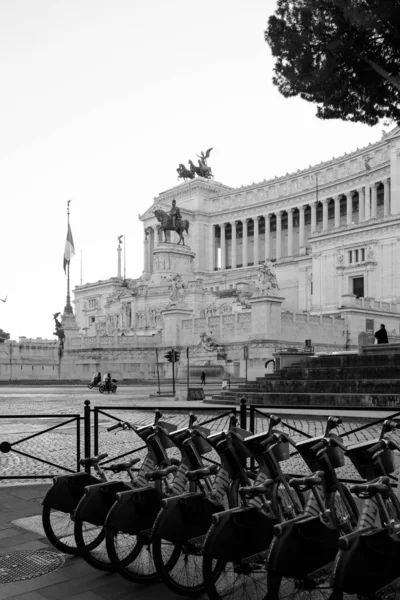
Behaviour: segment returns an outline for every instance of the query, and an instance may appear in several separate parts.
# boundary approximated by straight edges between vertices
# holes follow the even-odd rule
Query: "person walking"
[[[374,336],[377,341],[376,343],[380,344],[384,343],[388,343],[388,337],[386,329],[384,324],[381,324],[380,329],[375,332]]]
[[[205,385],[206,383],[206,375],[204,371],[202,372],[201,373],[201,385]]]

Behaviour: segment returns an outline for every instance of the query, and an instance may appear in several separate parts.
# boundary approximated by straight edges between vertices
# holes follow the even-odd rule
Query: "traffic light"
[[[177,351],[173,349],[164,354],[164,356],[168,362],[175,363],[179,361],[180,359],[180,351]]]

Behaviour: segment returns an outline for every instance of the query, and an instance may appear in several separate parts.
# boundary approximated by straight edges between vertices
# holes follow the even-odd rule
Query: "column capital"
[[[256,216],[252,218],[254,222],[255,222],[259,221],[260,217],[258,216]]]
[[[293,213],[294,209],[295,208],[291,207],[287,209],[286,210],[286,211],[288,215]]]
[[[306,208],[306,205],[299,205],[301,206],[297,207],[299,211],[299,212],[303,212],[303,214]]]
[[[382,183],[385,185],[386,184],[387,186],[390,182],[390,177],[388,177],[390,176],[386,177],[382,179]]]
[[[235,219],[234,221],[230,221],[231,228],[232,227],[236,227],[237,222]]]
[[[221,229],[225,229],[226,225],[225,221],[224,223],[219,224],[219,225]]]
[[[339,202],[342,196],[342,194],[339,194],[334,197],[334,201],[335,203]]]
[[[328,198],[325,198],[320,201],[322,205],[327,205],[329,200]]]
[[[270,220],[271,214],[272,213],[268,213],[264,215],[264,219],[266,220]]]
[[[278,210],[274,212],[276,218],[277,217],[281,217],[283,210]]]
[[[319,201],[313,201],[308,204],[308,205],[312,210],[312,208],[316,208],[317,204],[321,201],[317,200]]]
[[[247,218],[241,219],[243,223],[248,223],[248,222],[250,219],[246,217]]]
[[[378,188],[378,187],[381,183],[381,181],[376,181],[378,182],[373,182],[372,187],[376,189]]]
[[[363,193],[365,193],[365,187],[363,186],[359,188],[356,189],[358,190],[356,190],[359,195]]]

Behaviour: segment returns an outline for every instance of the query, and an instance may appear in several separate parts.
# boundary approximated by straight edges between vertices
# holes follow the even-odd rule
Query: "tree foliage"
[[[298,96],[317,105],[317,117],[324,119],[340,118],[344,120],[375,124],[382,118],[388,118],[400,123],[400,0],[278,0],[277,10],[269,19],[265,37],[276,60],[273,82],[285,97]]]
[[[0,343],[3,343],[6,339],[10,339],[10,334],[5,332],[1,329],[0,330]]]

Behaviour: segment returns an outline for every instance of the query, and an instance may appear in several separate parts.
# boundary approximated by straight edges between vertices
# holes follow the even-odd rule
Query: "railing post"
[[[240,400],[240,427],[243,429],[247,429],[247,405],[246,407],[247,399],[243,396]]]
[[[85,399],[84,406],[84,457],[88,459],[91,455],[91,416],[90,401]],[[90,465],[86,465],[85,468],[86,473],[90,474]]]
[[[250,405],[249,410],[250,411],[249,416],[249,429],[252,433],[256,433],[255,430],[255,411],[253,405]]]
[[[253,405],[250,405],[249,410],[249,430],[253,433],[255,433],[255,410]],[[251,456],[250,461],[250,470],[254,472],[256,468],[255,460],[253,456]]]

